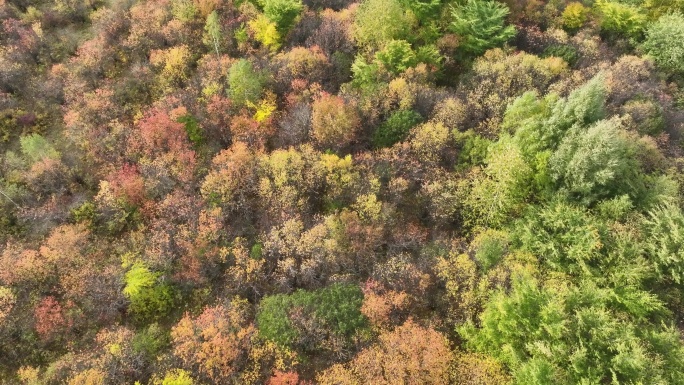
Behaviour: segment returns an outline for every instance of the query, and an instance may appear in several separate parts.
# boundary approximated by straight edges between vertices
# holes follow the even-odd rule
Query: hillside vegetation
[[[324,385],[465,385],[684,384],[684,1],[680,0],[180,0],[0,0],[0,385],[207,385],[211,384]]]

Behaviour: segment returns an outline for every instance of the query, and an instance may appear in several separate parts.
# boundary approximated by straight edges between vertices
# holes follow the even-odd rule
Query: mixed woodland
[[[207,385],[211,384],[322,385],[453,384],[457,385],[684,384],[684,0],[0,0],[0,385]]]

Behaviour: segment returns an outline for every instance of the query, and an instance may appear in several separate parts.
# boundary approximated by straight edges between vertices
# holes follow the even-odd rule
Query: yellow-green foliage
[[[280,44],[281,37],[278,31],[275,23],[270,21],[265,15],[259,15],[248,23],[249,28],[254,35],[256,40],[273,52],[277,51],[280,47],[281,43]]]
[[[483,176],[482,172],[474,174],[470,190],[466,193],[464,204],[467,208],[464,212],[465,221],[472,226],[500,226],[509,221],[511,216],[518,214],[524,206],[525,201],[530,192],[533,175],[531,167],[526,163],[519,147],[509,139],[504,139],[490,147]]]
[[[12,310],[16,303],[16,296],[10,288],[2,286],[0,286],[0,326],[4,319]]]
[[[524,53],[508,53],[501,49],[492,49],[476,60],[473,66],[472,77],[466,88],[468,93],[465,99],[467,105],[466,110],[472,120],[473,116],[478,122],[476,127],[458,127],[459,129],[474,128],[479,133],[492,133],[497,131],[507,105],[514,101],[517,97],[530,90],[543,90],[556,79],[566,76],[568,72],[568,65],[563,59],[556,57],[541,58],[535,55]]]
[[[562,14],[562,22],[563,26],[566,30],[573,31],[578,29],[582,27],[587,19],[588,9],[578,2],[571,2],[565,9]]]
[[[188,372],[184,370],[180,369],[173,369],[166,372],[165,376],[162,378],[156,378],[152,380],[152,385],[193,385],[194,383],[192,378]]]
[[[190,68],[191,54],[188,45],[180,45],[164,50],[158,50],[152,51],[150,58],[150,62],[160,70],[159,75],[159,83],[162,90],[181,85],[188,77]]]
[[[91,368],[92,369],[87,369],[79,373],[75,376],[69,380],[68,385],[105,385],[105,380],[106,374],[99,369]]]
[[[501,364],[491,357],[483,355],[471,353],[462,353],[456,355],[453,361],[451,373],[451,384],[458,385],[507,385],[512,383],[510,376]]]
[[[368,221],[374,221],[380,219],[382,211],[382,202],[378,200],[376,194],[368,194],[360,195],[355,203],[353,207],[358,213],[361,218]]]
[[[257,101],[263,95],[263,78],[260,72],[254,69],[253,65],[247,59],[240,59],[231,66],[228,76],[229,88],[229,95],[232,101],[236,106],[241,107]]]
[[[399,1],[395,0],[365,0],[360,5],[357,11],[355,20],[352,29],[352,34],[355,41],[361,46],[368,48],[372,50],[381,48],[388,42],[394,39],[403,39],[408,37],[413,24],[412,18],[406,14]]]
[[[261,0],[257,1],[263,6],[264,15],[275,24],[278,30],[281,34],[286,35],[290,29],[295,23],[297,18],[304,7],[301,0]]]
[[[649,11],[649,16],[652,21],[663,15],[670,14],[684,10],[684,0],[647,0],[643,2],[643,7]]]
[[[449,130],[441,123],[437,123],[429,122],[415,127],[411,132],[411,145],[417,156],[421,161],[428,162],[439,162],[441,153],[448,144],[450,139]]]
[[[605,0],[599,0],[595,3],[595,7],[601,19],[600,25],[602,31],[614,36],[620,36],[635,39],[641,38],[647,19],[644,11],[636,6]]]
[[[353,163],[352,156],[348,155],[342,158],[334,154],[321,154],[319,165],[324,171],[326,188],[326,197],[329,201],[329,203],[334,205],[353,193],[353,189],[359,181],[359,173],[355,168]]]
[[[453,316],[464,320],[473,317],[477,312],[478,307],[482,301],[480,295],[477,291],[479,276],[475,262],[466,254],[461,254],[451,253],[445,258],[441,258],[436,267],[437,273],[444,282],[449,305],[454,311]]]
[[[125,275],[125,286],[122,293],[130,300],[130,309],[137,318],[141,320],[156,319],[160,318],[166,314],[171,308],[173,300],[171,287],[167,284],[160,281],[161,273],[151,271],[147,266],[141,262],[135,262],[130,269]]]
[[[130,298],[136,297],[141,294],[141,292],[147,288],[155,285],[157,281],[157,275],[153,273],[141,263],[137,261],[126,274],[126,285],[123,290],[124,295]]]
[[[203,41],[205,44],[213,48],[218,56],[219,55],[221,36],[222,35],[220,22],[217,11],[213,11],[207,18],[205,23]]]
[[[314,189],[320,182],[320,168],[314,167],[318,159],[318,155],[311,146],[305,145],[298,150],[293,148],[287,150],[281,149],[274,151],[269,155],[262,156],[259,160],[261,172],[261,178],[258,186],[260,198],[265,202],[270,202],[269,211],[277,213],[294,211],[307,208],[311,194],[313,194]]]
[[[405,71],[407,69],[414,66],[418,63],[415,52],[412,49],[410,43],[404,40],[393,40],[388,42],[384,48],[376,53],[376,60],[380,62],[385,69],[395,75]]]
[[[680,12],[663,16],[650,25],[646,33],[647,36],[642,48],[651,56],[659,67],[668,72],[679,75],[684,74],[684,17]]]
[[[30,162],[37,162],[46,159],[59,159],[61,155],[54,148],[44,137],[38,134],[32,134],[20,138],[20,142],[22,153],[27,157]]]
[[[345,101],[342,97],[325,94],[312,103],[312,136],[322,147],[329,148],[342,148],[353,141],[361,125],[361,121],[354,105]]]
[[[197,15],[198,11],[194,4],[192,0],[172,0],[172,6],[171,11],[174,18],[182,22],[187,23],[191,22],[195,17]]]
[[[276,111],[277,107],[275,99],[275,95],[270,93],[256,105],[250,105],[251,108],[252,106],[255,110],[253,117],[256,122],[262,122],[266,120]]]

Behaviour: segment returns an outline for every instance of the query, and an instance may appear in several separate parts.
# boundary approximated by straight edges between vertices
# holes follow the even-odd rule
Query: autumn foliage
[[[594,1],[452,0],[0,0],[0,384],[187,385],[429,384],[488,385],[660,384],[684,385],[684,91],[684,23],[681,0],[598,0]]]

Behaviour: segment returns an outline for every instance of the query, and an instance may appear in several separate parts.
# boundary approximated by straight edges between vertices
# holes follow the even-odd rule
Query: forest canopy
[[[593,0],[579,1],[445,0],[0,0],[0,385],[173,385],[256,384],[277,385],[446,384],[465,385],[684,384],[684,3],[680,0]]]

